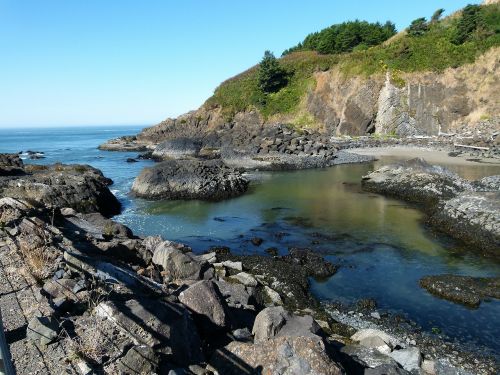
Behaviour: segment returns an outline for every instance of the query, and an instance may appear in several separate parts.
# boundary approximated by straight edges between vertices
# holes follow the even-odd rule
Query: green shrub
[[[280,65],[280,64],[273,54],[269,51],[265,51],[264,56],[259,66],[258,74],[259,86],[261,90],[265,93],[270,93],[277,92],[281,88],[287,84],[287,76],[286,72]]]
[[[426,20],[427,19],[423,17],[413,20],[408,29],[408,35],[412,36],[413,37],[419,37],[423,35],[428,31],[429,31],[429,25]]]

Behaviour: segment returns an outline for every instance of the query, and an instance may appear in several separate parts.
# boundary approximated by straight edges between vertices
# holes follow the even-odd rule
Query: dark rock
[[[275,247],[272,247],[265,249],[265,252],[269,254],[270,255],[274,256],[278,256],[279,253],[277,248]]]
[[[309,275],[320,278],[332,276],[337,271],[337,267],[331,263],[327,261],[320,255],[316,253],[310,249],[304,248],[289,248],[289,255],[283,257],[283,259],[297,263],[304,268],[305,268]]]
[[[7,176],[20,175],[24,174],[24,165],[18,154],[10,154],[0,153],[0,176]]]
[[[169,158],[182,158],[190,156],[197,156],[200,151],[202,146],[202,142],[198,140],[186,137],[180,137],[178,138],[170,139],[166,140],[161,143],[157,145],[152,154],[155,159],[163,160]]]
[[[368,368],[364,370],[364,375],[410,375],[411,373],[407,371],[396,365],[384,364],[385,365],[381,365],[374,368]]]
[[[252,244],[255,246],[260,246],[263,242],[264,240],[263,239],[258,237],[255,237],[251,239]]]
[[[129,349],[123,358],[120,359],[118,365],[118,369],[124,373],[134,375],[151,374],[156,372],[159,364],[159,357],[152,348],[146,345],[136,345]]]
[[[27,329],[27,336],[30,340],[43,346],[45,346],[53,342],[57,339],[59,331],[59,324],[54,318],[45,316],[43,317],[34,317],[29,321]]]
[[[217,200],[233,197],[243,194],[247,189],[249,182],[240,173],[233,169],[224,166],[220,161],[214,160],[205,161],[193,160],[170,160],[159,163],[152,167],[144,169],[135,180],[131,190],[138,196],[150,199],[194,199]]]
[[[132,158],[127,158],[126,161],[128,163],[134,163],[138,162],[136,159]]]
[[[427,276],[420,279],[420,286],[424,288],[434,295],[458,303],[472,307],[478,307],[482,300],[490,298],[500,299],[500,277],[495,277],[485,278],[454,275],[438,275],[434,276]]]
[[[207,332],[226,328],[228,321],[226,311],[227,308],[224,299],[212,281],[203,280],[194,284],[179,294],[179,301],[189,308],[196,314],[195,317],[198,320],[200,328]]]

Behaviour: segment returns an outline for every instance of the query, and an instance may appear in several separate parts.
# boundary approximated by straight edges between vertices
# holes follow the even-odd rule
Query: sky
[[[477,0],[421,0],[417,1],[383,0],[374,1],[296,0],[91,0],[0,0],[0,127],[94,125],[150,125],[199,107],[213,92],[220,82],[258,63],[267,48],[279,56],[283,50],[298,43],[310,32],[317,31],[332,24],[355,19],[384,22],[391,19],[399,30],[404,29],[413,19],[423,16],[430,17],[437,8],[444,8],[447,14]]]

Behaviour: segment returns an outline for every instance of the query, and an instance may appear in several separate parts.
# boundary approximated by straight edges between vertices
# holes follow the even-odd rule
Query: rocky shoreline
[[[371,331],[345,320],[349,313],[332,312],[331,307],[320,304],[309,291],[309,277],[329,278],[338,268],[308,249],[290,248],[288,255],[252,256],[233,255],[228,248],[213,248],[202,254],[193,254],[187,246],[157,237],[138,238],[128,228],[105,217],[109,202],[96,199],[94,213],[89,205],[77,204],[67,197],[63,201],[55,194],[25,196],[23,184],[47,181],[72,181],[76,172],[85,176],[80,187],[91,197],[90,191],[106,191],[109,183],[98,170],[61,165],[42,167],[42,177],[15,159],[9,158],[10,167],[20,168],[24,174],[4,176],[2,182],[17,181],[20,193],[5,189],[0,200],[0,271],[9,282],[2,283],[1,306],[14,363],[20,374],[39,370],[37,363],[44,363],[43,373],[96,373],[235,374],[239,373],[352,374],[418,373],[433,374],[461,373],[493,374],[497,369],[495,361],[472,354],[455,353],[455,348],[435,350],[444,344],[437,337],[434,344],[396,338],[386,326]],[[2,167],[6,174],[13,173],[5,161]],[[47,183],[45,190],[58,189],[58,185]],[[462,358],[476,359],[473,366]]]

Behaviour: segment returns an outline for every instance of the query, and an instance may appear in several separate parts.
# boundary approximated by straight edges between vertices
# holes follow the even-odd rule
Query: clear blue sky
[[[277,54],[300,41],[308,33],[345,20],[394,21],[399,31],[420,15],[428,17],[438,8],[445,8],[448,13],[474,1],[450,0],[423,0],[417,1],[383,0],[374,1],[292,0],[181,0],[0,0],[0,126],[112,124],[152,124],[196,108],[205,101],[221,81],[257,63],[267,48]]]

